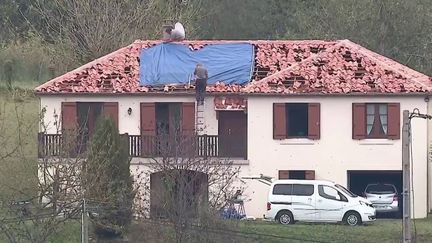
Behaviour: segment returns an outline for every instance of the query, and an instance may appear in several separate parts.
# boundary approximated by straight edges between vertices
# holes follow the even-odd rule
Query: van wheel
[[[280,224],[285,225],[292,224],[294,223],[294,219],[292,213],[290,211],[284,210],[285,211],[280,211],[277,215],[277,219]]]
[[[361,225],[362,223],[361,217],[357,212],[351,211],[352,212],[347,212],[344,217],[344,223],[350,226],[354,226]]]

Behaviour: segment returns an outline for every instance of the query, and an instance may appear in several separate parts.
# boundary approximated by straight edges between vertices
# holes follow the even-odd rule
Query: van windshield
[[[346,194],[353,198],[358,197],[358,196],[350,191],[344,187],[338,184],[336,184],[335,187],[336,187],[342,191]]]

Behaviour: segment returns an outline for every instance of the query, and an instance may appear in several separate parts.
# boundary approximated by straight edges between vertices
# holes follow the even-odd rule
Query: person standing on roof
[[[196,88],[195,86],[196,92],[196,98],[198,105],[203,105],[204,103],[204,101],[206,89],[208,77],[208,72],[206,68],[200,63],[199,62],[196,66],[194,73]]]

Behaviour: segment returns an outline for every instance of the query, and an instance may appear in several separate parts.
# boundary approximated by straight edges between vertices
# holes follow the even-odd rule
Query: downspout
[[[431,140],[430,135],[431,137],[431,132],[430,130],[432,129],[431,125],[431,121],[427,120],[427,160],[426,158],[427,164],[427,171],[426,169],[427,177],[427,212],[430,213],[432,212],[431,208],[432,194],[430,190],[432,181],[431,178],[431,146],[430,142]],[[430,97],[426,96],[424,100],[425,100],[427,107],[427,113],[428,115],[432,115],[432,113],[430,103]]]

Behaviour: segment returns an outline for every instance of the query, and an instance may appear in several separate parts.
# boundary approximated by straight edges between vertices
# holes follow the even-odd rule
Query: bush
[[[135,193],[133,189],[133,180],[131,176],[129,167],[130,163],[126,141],[119,135],[118,130],[113,120],[105,118],[99,120],[90,146],[90,150],[87,161],[84,166],[84,176],[85,193],[92,222],[95,233],[98,238],[115,238],[123,235],[132,220],[132,205]]]

